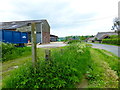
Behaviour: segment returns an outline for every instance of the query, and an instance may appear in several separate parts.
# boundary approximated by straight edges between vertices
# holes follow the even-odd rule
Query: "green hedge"
[[[81,40],[70,40],[69,39],[68,44],[74,43],[81,42]]]
[[[116,38],[112,38],[114,39],[103,39],[102,42],[103,43],[111,44],[120,45],[120,41],[119,43],[120,39]]]

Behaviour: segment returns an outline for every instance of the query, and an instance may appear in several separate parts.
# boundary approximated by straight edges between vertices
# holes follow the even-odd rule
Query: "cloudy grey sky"
[[[53,34],[57,35],[61,37],[63,36],[76,35],[93,35],[97,34],[97,32],[111,31],[111,27],[113,23],[113,19],[118,16],[118,1],[120,0],[1,0],[0,4],[0,21],[2,22],[7,21],[30,20],[34,20],[47,19],[51,27],[51,34]]]

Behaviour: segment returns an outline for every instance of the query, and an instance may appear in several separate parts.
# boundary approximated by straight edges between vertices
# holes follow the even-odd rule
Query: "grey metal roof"
[[[118,35],[118,33],[112,32],[98,32],[96,36],[94,37],[98,39],[98,40],[102,40],[105,36]]]
[[[19,28],[25,26],[26,26],[31,23],[33,22],[38,23],[36,22],[40,23],[43,22],[44,23],[48,21],[45,20],[28,20],[24,21],[18,21],[4,22],[0,22],[0,29],[14,29]],[[49,24],[48,23],[48,25],[49,25]]]
[[[92,38],[88,38],[88,41],[90,41],[94,40],[95,37],[90,37]]]
[[[7,24],[9,25],[4,25],[0,26],[1,29],[14,29],[22,27],[28,25],[26,24]]]
[[[51,35],[50,33],[50,37],[59,37],[55,35]]]

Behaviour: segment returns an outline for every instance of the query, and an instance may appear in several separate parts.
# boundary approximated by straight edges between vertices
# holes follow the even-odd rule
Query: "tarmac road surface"
[[[37,45],[37,48],[54,48],[66,46],[68,44],[66,44],[62,42],[50,42],[50,44],[45,44]]]
[[[120,57],[120,52],[119,54],[120,50],[120,46],[108,45],[102,44],[90,43],[90,44],[94,45],[91,47],[96,48],[103,49],[111,52]]]

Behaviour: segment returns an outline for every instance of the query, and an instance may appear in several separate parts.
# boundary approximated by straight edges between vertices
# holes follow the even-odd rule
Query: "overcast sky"
[[[54,34],[60,36],[60,37],[74,35],[94,35],[98,33],[96,32],[100,32],[111,31],[111,28],[113,24],[113,19],[118,16],[118,1],[120,0],[2,0],[0,3],[0,20],[1,22],[8,21],[31,20],[35,20],[46,19],[50,25],[51,29],[51,34]]]

